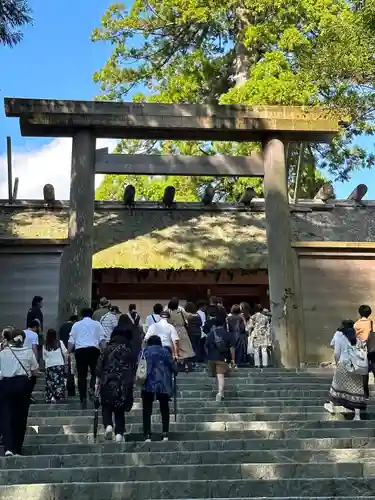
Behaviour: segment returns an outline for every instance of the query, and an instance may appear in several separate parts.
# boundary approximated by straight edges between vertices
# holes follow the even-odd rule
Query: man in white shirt
[[[158,303],[153,306],[153,314],[151,314],[146,317],[145,324],[145,331],[147,332],[149,328],[152,324],[157,323],[159,322],[161,318],[160,314],[162,313],[163,309],[163,308],[162,304]]]
[[[78,378],[78,387],[82,409],[85,409],[87,405],[87,380],[88,370],[89,368],[91,377],[89,394],[92,398],[95,390],[96,374],[96,367],[100,352],[100,343],[105,340],[105,333],[102,326],[99,322],[92,319],[93,313],[93,309],[87,308],[82,310],[82,320],[76,322],[73,326],[70,335],[68,346],[69,352],[74,352],[75,354]]]
[[[39,338],[38,334],[40,326],[38,320],[34,319],[33,319],[28,322],[27,330],[24,330],[25,336],[23,347],[26,347],[32,349],[34,353],[37,360],[38,360],[38,352]]]
[[[38,334],[40,330],[40,321],[37,319],[30,319],[29,317],[26,330],[24,330],[25,335],[25,339],[23,345],[24,348],[27,348],[32,350],[34,354],[37,361],[39,361],[40,356],[39,355],[39,338]],[[36,383],[37,377],[31,376],[30,381],[31,379],[31,394],[33,393]],[[30,401],[35,404],[35,399],[31,396]]]
[[[152,336],[158,336],[161,340],[163,347],[170,349],[171,352],[176,358],[178,354],[178,345],[179,337],[175,327],[168,322],[170,315],[169,311],[162,311],[160,315],[161,316],[160,321],[151,325],[148,330],[144,338],[144,343]]]

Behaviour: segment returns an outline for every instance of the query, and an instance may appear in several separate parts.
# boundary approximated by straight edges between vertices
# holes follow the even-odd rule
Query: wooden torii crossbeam
[[[177,104],[130,103],[5,98],[5,109],[7,117],[19,117],[22,136],[73,137],[69,229],[69,245],[63,253],[60,288],[60,321],[71,313],[71,306],[90,304],[93,243],[93,225],[95,190],[95,172],[184,175],[264,175],[265,208],[267,224],[268,264],[270,296],[274,330],[279,347],[281,365],[288,367],[298,367],[303,349],[300,342],[302,328],[298,270],[295,254],[291,244],[291,232],[284,144],[288,142],[321,143],[329,142],[340,131],[340,118],[330,110],[321,108],[264,106],[250,107]],[[234,141],[243,142],[256,141],[262,143],[262,156],[243,158],[209,157],[169,157],[147,158],[143,156],[125,157],[100,153],[96,156],[96,138],[114,138],[172,140]]]
[[[108,154],[108,148],[96,150],[95,173],[100,174],[162,175],[175,176],[219,176],[226,177],[230,176],[241,177],[264,177],[263,157],[258,153],[254,153],[250,156],[233,156],[211,155],[192,156],[172,155],[142,155]]]

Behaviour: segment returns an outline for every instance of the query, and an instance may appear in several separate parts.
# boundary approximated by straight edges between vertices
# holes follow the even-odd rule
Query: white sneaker
[[[360,411],[359,410],[355,410],[355,412],[354,416],[353,421],[360,421],[361,419]]]
[[[116,443],[122,443],[123,441],[123,436],[120,434],[116,434],[115,439]]]
[[[223,398],[223,394],[221,393],[217,393],[216,398],[216,402],[221,402]]]
[[[336,413],[335,412],[335,409],[333,403],[331,402],[327,403],[324,404],[324,409],[328,412],[332,414]]]
[[[53,396],[51,399],[51,404],[56,404],[56,400]]]
[[[9,457],[14,456],[13,452],[8,450],[5,452],[5,457]]]
[[[112,440],[113,436],[113,427],[110,425],[106,427],[105,434],[105,438],[108,440]]]

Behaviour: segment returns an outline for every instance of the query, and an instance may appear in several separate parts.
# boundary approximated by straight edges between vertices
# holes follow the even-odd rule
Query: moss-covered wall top
[[[128,211],[124,209],[116,210],[100,209],[95,212],[94,244],[95,252],[93,264],[94,268],[120,267],[134,269],[224,269],[250,269],[267,267],[266,223],[264,213],[232,211],[222,212],[143,210]],[[338,206],[330,210],[299,212],[292,214],[292,227],[294,241],[375,241],[375,207],[342,207]],[[68,214],[66,209],[59,210],[14,208],[10,209],[3,207],[0,211],[0,237],[19,238],[67,238],[67,220]]]

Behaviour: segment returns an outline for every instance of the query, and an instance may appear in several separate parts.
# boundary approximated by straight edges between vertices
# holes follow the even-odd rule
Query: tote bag
[[[136,382],[138,385],[142,385],[146,382],[147,376],[147,362],[144,355],[144,351],[142,351],[139,361],[136,373]]]

